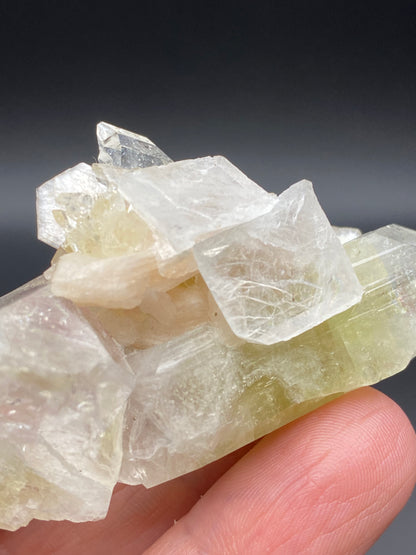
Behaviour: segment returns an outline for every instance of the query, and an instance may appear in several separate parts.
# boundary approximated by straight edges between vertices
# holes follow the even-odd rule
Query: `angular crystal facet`
[[[89,213],[95,200],[107,191],[107,187],[98,181],[90,166],[85,163],[81,163],[63,172],[45,183],[37,189],[37,208],[38,238],[53,247],[58,248],[64,245],[67,233],[74,228],[79,217]]]
[[[219,156],[176,162],[168,165],[128,171],[110,167],[100,167],[100,175],[107,179],[109,184],[116,187],[133,208],[154,230],[165,238],[166,244],[161,257],[166,258],[179,254],[193,247],[195,243],[220,230],[252,219],[269,211],[275,203],[276,196],[267,192],[252,181],[226,159]]]
[[[0,467],[0,528],[14,530],[26,524],[33,518],[82,521],[93,520],[105,517],[113,488],[118,476],[122,456],[121,435],[125,404],[132,387],[132,375],[114,344],[90,326],[77,307],[68,301],[55,298],[43,279],[38,279],[0,300],[0,308]]]
[[[360,300],[362,289],[349,260],[317,200],[310,182],[304,180],[294,185],[280,195],[274,207],[270,212],[251,221],[224,231],[195,245],[194,252],[198,267],[226,320],[235,334],[247,341],[265,344],[271,344],[287,340],[315,326],[334,315],[345,310]]]
[[[360,236],[362,233],[360,229],[352,227],[343,227],[333,226],[333,228],[337,237],[340,241],[343,245],[344,244]]]
[[[352,228],[330,228],[308,182],[300,182],[278,197],[263,190],[221,156],[173,162],[148,139],[102,122],[97,127],[100,164],[80,164],[46,182],[37,192],[39,238],[58,249],[44,278],[39,278],[0,300],[0,528],[14,530],[33,519],[84,521],[105,517],[115,481],[152,486],[193,470],[253,440],[351,389],[374,383],[403,369],[416,352],[416,233],[393,225],[359,237],[359,231]]]
[[[148,138],[120,128],[104,122],[100,122],[97,126],[97,137],[99,149],[99,162],[125,168],[130,168],[145,167],[170,163],[172,160],[164,153]]]
[[[364,289],[363,300],[358,304],[289,341],[268,346],[245,343],[229,345],[215,326],[204,324],[167,343],[130,355],[129,362],[137,374],[137,385],[129,400],[124,439],[124,456],[120,480],[131,484],[142,483],[149,487],[202,466],[296,418],[340,394],[362,386],[374,383],[403,369],[416,353],[416,232],[394,226],[389,226],[347,243],[348,251]]]

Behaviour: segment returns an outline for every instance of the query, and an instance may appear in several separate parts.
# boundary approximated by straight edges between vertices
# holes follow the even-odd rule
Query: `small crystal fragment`
[[[285,341],[317,325],[334,315],[345,310],[360,300],[362,289],[346,254],[337,238],[315,196],[310,182],[304,180],[294,185],[281,194],[271,211],[251,221],[224,231],[195,245],[194,252],[198,267],[226,320],[235,334],[247,341],[269,345],[281,341]]]
[[[104,122],[100,122],[97,126],[97,137],[99,149],[99,155],[98,159],[100,163],[109,164],[124,168],[130,168],[145,167],[170,163],[172,160],[164,153],[150,140],[146,137],[139,135]]]
[[[90,166],[85,163],[81,163],[63,172],[45,183],[37,189],[37,204],[38,236],[40,240],[53,247],[58,248],[65,244],[66,234],[75,227],[78,216],[88,214],[95,200],[107,191],[107,187],[98,181]]]
[[[333,228],[337,237],[340,241],[343,245],[344,244],[360,236],[362,233],[360,229],[352,227],[343,227],[333,226]]]
[[[0,300],[0,306],[0,479],[0,528],[13,530],[25,525],[33,518],[61,520],[67,519],[79,522],[103,518],[106,514],[113,488],[118,476],[122,456],[121,435],[125,404],[132,387],[132,376],[113,342],[92,328],[78,308],[68,301],[55,298],[43,279],[37,279]]]

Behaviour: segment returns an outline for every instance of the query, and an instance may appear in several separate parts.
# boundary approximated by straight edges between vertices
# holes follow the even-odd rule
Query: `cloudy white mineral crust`
[[[105,517],[116,480],[149,487],[194,470],[259,437],[351,389],[376,382],[404,368],[416,351],[416,232],[392,225],[364,235],[354,228],[332,228],[319,205],[309,182],[301,181],[278,196],[264,191],[221,155],[173,162],[151,140],[103,122],[97,126],[99,164],[79,164],[46,182],[37,191],[38,238],[59,249],[44,276],[0,300],[0,528],[14,530],[33,519],[85,521]]]

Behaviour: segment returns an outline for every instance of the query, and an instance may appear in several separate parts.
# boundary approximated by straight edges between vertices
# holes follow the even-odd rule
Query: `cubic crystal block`
[[[34,281],[0,300],[0,528],[14,530],[26,524],[33,518],[84,521],[100,519],[106,515],[112,491],[118,477],[122,454],[121,434],[126,400],[132,388],[132,376],[114,343],[91,327],[78,308],[68,301],[53,297],[43,278]]]
[[[130,168],[145,167],[170,163],[172,160],[164,153],[150,140],[146,137],[139,135],[104,122],[100,122],[97,126],[97,137],[99,149],[99,162],[125,168]]]
[[[277,197],[267,192],[252,181],[226,159],[219,156],[176,162],[163,166],[157,166],[135,170],[125,170],[104,166],[98,167],[100,177],[107,180],[108,185],[116,187],[133,208],[155,232],[164,238],[165,244],[160,253],[161,258],[168,258],[192,248],[195,243],[220,230],[252,219],[271,210]]]
[[[360,300],[362,289],[346,254],[317,200],[310,182],[304,180],[292,186],[280,195],[271,211],[248,222],[217,234],[195,245],[193,252],[199,269],[227,322],[236,335],[248,341],[268,345],[287,340],[317,325],[334,315],[345,310]]]
[[[200,467],[277,428],[343,393],[362,386],[375,383],[403,369],[416,353],[416,232],[395,226],[388,226],[347,243],[346,248],[364,289],[364,295],[360,303],[322,323],[318,326],[288,341],[269,346],[248,343],[228,344],[221,332],[211,324],[204,324],[162,345],[129,355],[128,360],[137,375],[137,384],[129,400],[124,433],[124,456],[120,480],[130,484],[143,483],[149,487]]]

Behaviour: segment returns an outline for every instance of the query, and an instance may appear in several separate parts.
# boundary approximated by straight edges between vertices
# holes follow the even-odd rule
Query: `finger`
[[[306,553],[339,555],[365,553],[404,505],[412,490],[416,479],[416,445],[415,434],[406,416],[395,403],[376,390],[366,388],[344,396],[263,439],[249,453],[233,466],[181,520],[158,540],[146,553],[150,555],[203,553],[298,554]]]
[[[148,490],[141,486],[130,486],[118,485],[115,490],[107,518],[103,521],[78,524],[67,522],[50,522],[32,521],[27,527],[15,532],[0,532],[0,555],[81,555],[85,554],[92,555],[137,554],[142,552],[188,511],[208,488],[227,470],[250,449],[250,445],[200,470]]]

